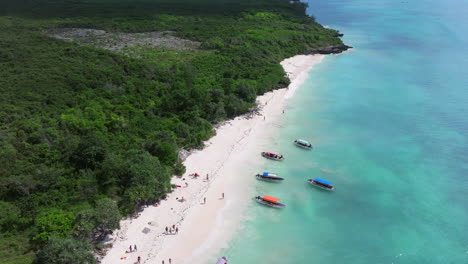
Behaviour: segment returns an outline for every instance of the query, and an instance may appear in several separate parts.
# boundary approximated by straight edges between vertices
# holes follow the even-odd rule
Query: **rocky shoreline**
[[[329,54],[338,54],[343,52],[353,47],[349,46],[348,46],[344,44],[339,44],[341,45],[335,45],[317,48],[307,50],[304,54],[305,55],[324,54],[324,55]]]

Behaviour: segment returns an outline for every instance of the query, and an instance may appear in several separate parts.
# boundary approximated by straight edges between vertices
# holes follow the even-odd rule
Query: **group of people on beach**
[[[196,179],[201,176],[199,175],[201,174],[199,174],[196,172],[188,175],[195,179]],[[210,180],[209,179],[209,174],[206,174],[205,182],[206,181]],[[185,179],[186,178],[182,179],[185,180]]]
[[[179,226],[178,228],[174,223],[172,226],[166,226],[164,232],[164,234],[168,235],[171,234],[178,234],[179,230]],[[170,195],[165,194],[153,205],[157,206],[160,205],[160,201],[163,200],[168,200],[169,196]],[[137,250],[137,246],[135,243],[134,245],[130,245],[128,251],[126,251],[126,253],[130,253],[138,251]],[[193,173],[188,176],[192,176],[195,179],[201,176],[197,173]],[[184,202],[185,198],[182,196],[181,198],[177,197],[175,198],[180,202]],[[137,262],[135,263],[141,263],[142,259],[141,256],[137,256]],[[209,176],[207,173],[206,176],[205,181],[209,181]],[[168,260],[168,264],[172,264],[172,260],[170,257]],[[203,197],[203,204],[206,204],[206,197]],[[224,193],[221,194],[221,199],[224,199]],[[188,183],[186,181],[185,183],[185,187],[188,187]],[[166,264],[164,260],[162,260],[162,264]],[[185,177],[183,180],[185,181]],[[178,186],[176,187],[180,187],[182,186]]]
[[[166,225],[165,230],[165,234],[178,234],[179,230],[179,229],[175,224],[173,225],[171,226],[173,227],[167,227]]]
[[[133,253],[131,252],[137,251],[137,246],[135,243],[132,248],[132,245],[129,246],[129,251],[126,252],[131,253]]]

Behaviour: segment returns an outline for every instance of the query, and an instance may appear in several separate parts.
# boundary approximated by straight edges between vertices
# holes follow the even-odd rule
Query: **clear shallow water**
[[[340,30],[345,34],[344,42],[356,48],[346,54],[328,57],[311,72],[309,80],[299,89],[286,110],[284,124],[271,146],[287,156],[284,162],[268,162],[263,169],[277,172],[288,179],[282,184],[256,183],[257,193],[280,197],[287,206],[283,211],[259,206],[254,201],[248,211],[252,218],[244,223],[241,231],[220,254],[228,256],[232,263],[413,263],[468,263],[468,35],[468,1],[442,0],[413,1],[367,0],[315,0],[310,2],[310,11],[321,23]],[[332,181],[338,189],[333,193],[317,190],[304,181],[314,177],[321,177]],[[296,138],[310,139],[316,147],[312,152],[297,148],[290,143]]]

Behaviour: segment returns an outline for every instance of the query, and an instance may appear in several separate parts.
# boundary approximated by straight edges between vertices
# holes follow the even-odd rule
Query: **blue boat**
[[[280,182],[284,180],[284,178],[278,177],[278,175],[272,173],[266,172],[262,173],[264,174],[257,174],[256,177],[258,180],[262,180],[272,182]]]
[[[308,179],[307,181],[311,184],[319,188],[326,190],[335,190],[336,188],[331,185],[331,182],[318,178],[314,179]]]

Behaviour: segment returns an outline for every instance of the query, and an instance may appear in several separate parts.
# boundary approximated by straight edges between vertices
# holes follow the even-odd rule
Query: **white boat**
[[[280,198],[276,198],[271,196],[264,195],[263,197],[259,196],[255,197],[256,201],[260,203],[271,207],[278,208],[283,208],[287,207],[285,205],[278,202]]]
[[[309,150],[313,148],[311,144],[307,141],[302,139],[297,139],[299,140],[295,140],[294,143],[297,146],[302,148],[307,149]]]
[[[280,182],[284,180],[284,178],[278,177],[278,175],[272,173],[266,172],[265,172],[261,174],[257,174],[256,177],[259,180],[267,181],[272,182]]]
[[[337,189],[331,185],[331,182],[318,178],[314,179],[308,179],[307,181],[311,184],[317,187],[322,189],[331,191]]]
[[[261,155],[266,158],[268,159],[275,160],[279,161],[284,160],[283,154],[282,156],[281,154],[274,152],[261,152]]]
[[[228,264],[228,262],[226,258],[226,257],[223,256],[223,257],[217,260],[216,264]]]

